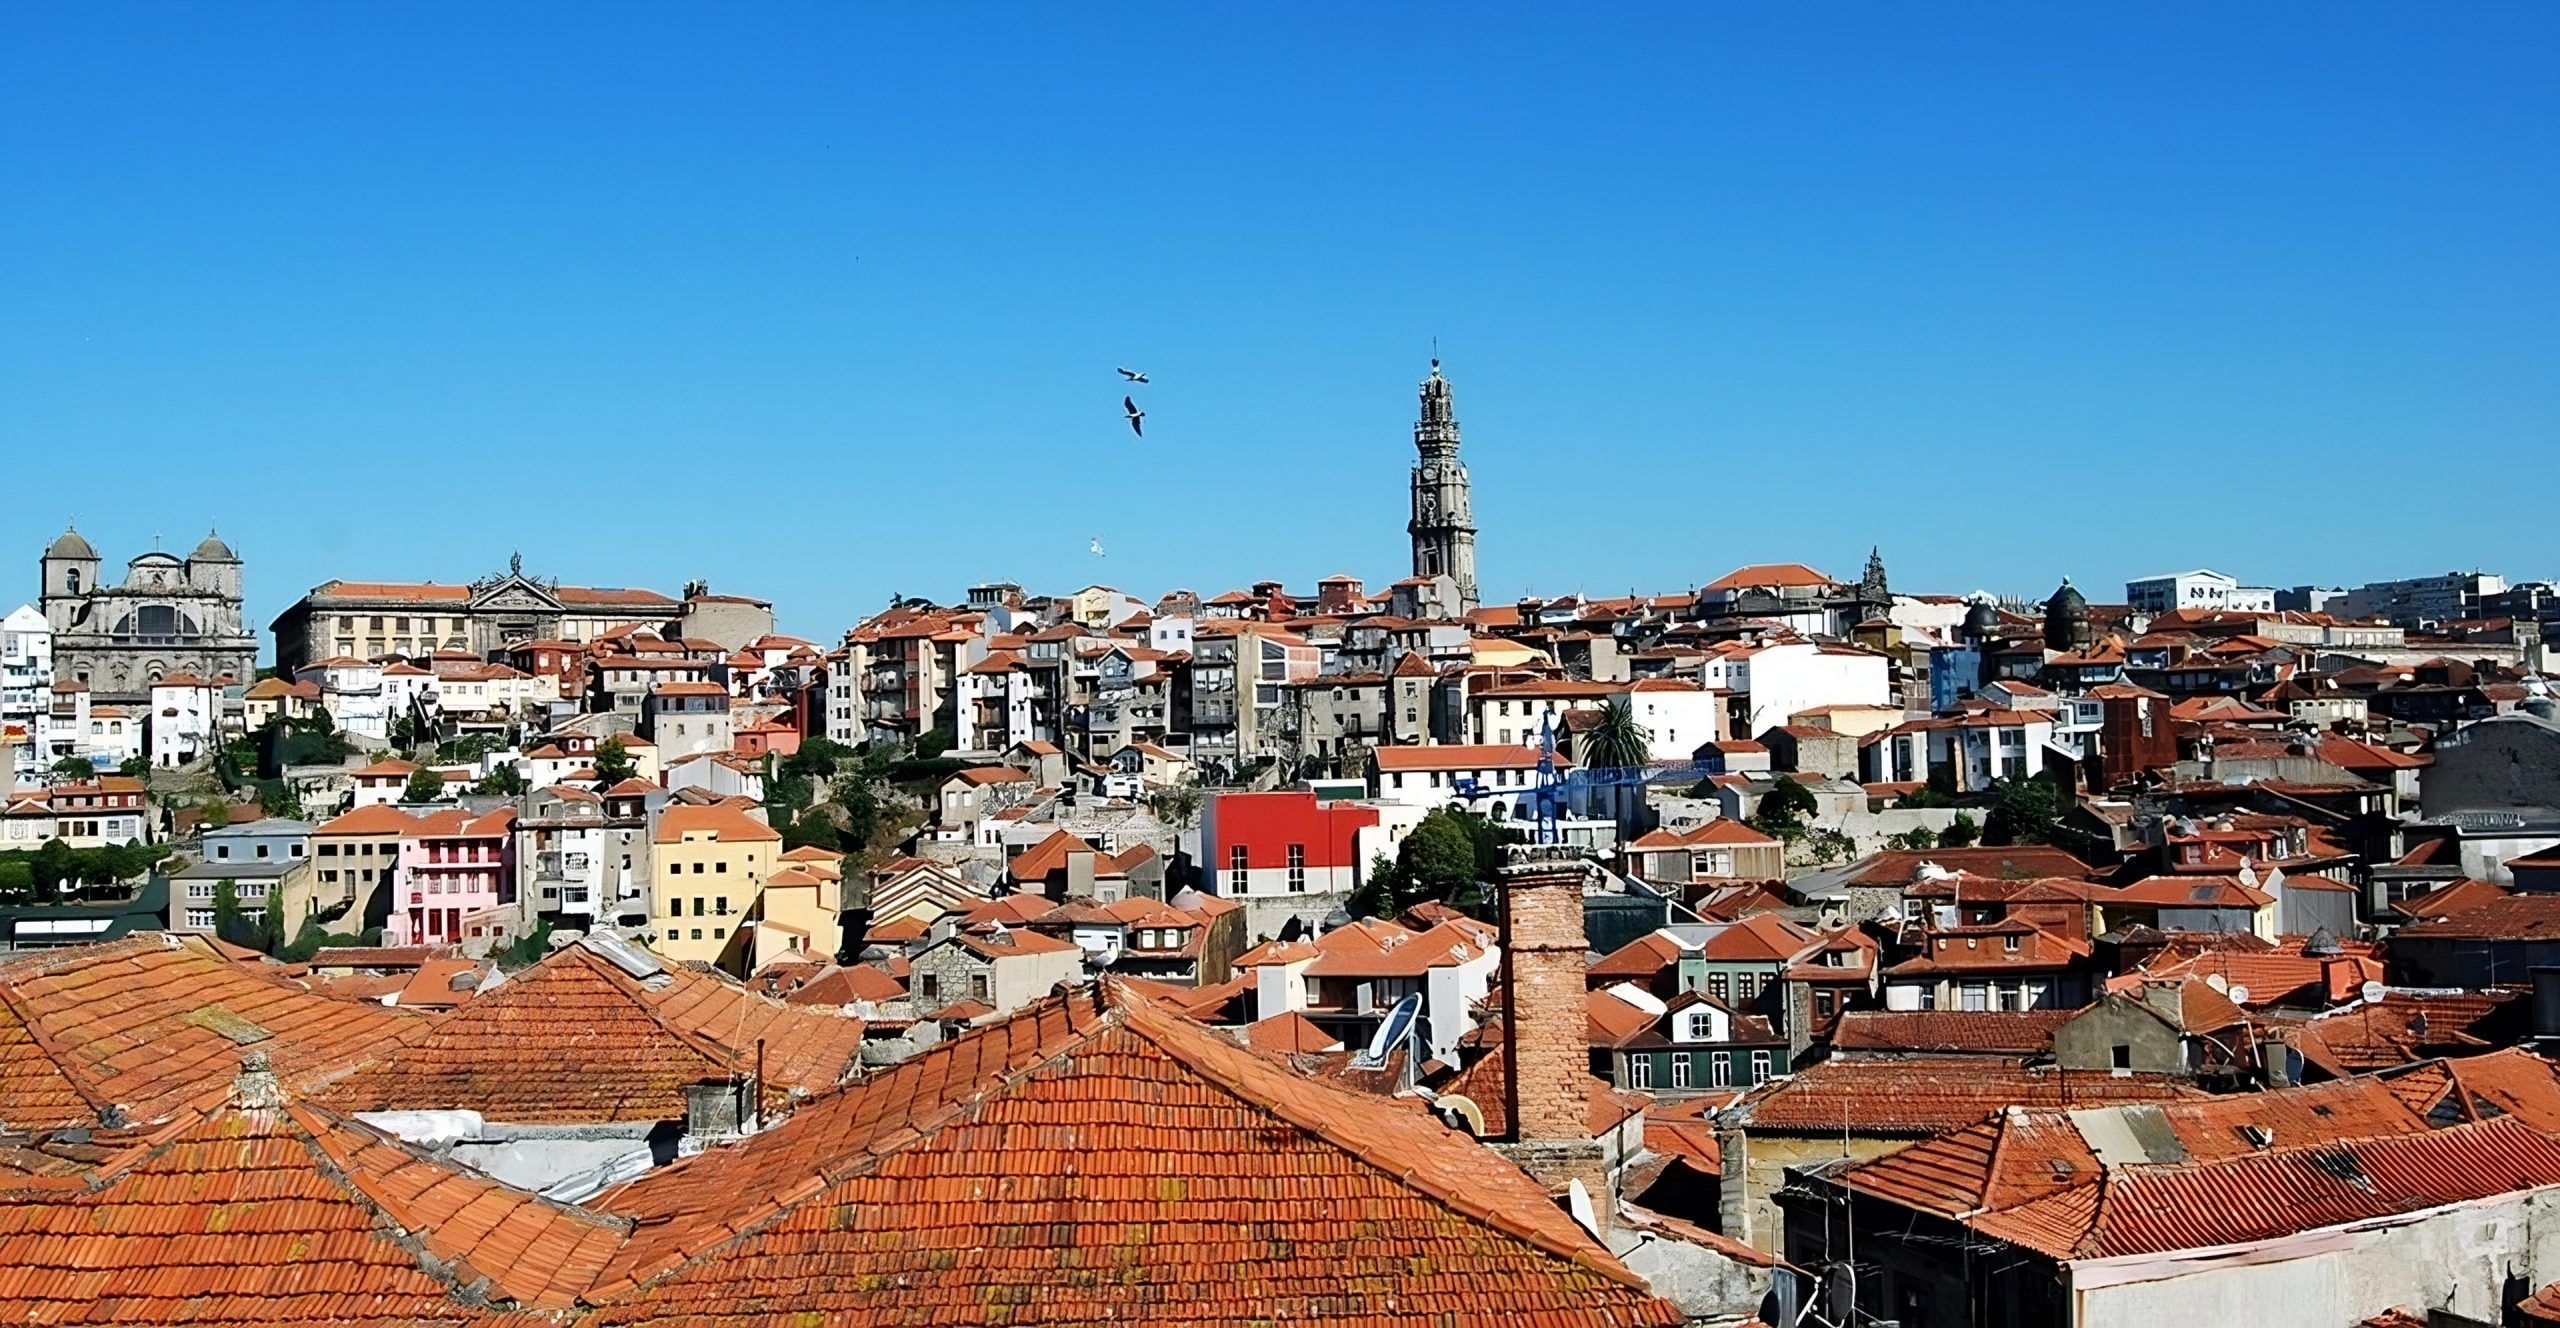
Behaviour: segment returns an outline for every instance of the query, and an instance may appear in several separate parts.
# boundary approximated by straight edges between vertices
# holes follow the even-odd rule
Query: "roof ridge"
[[[1127,1027],[1243,1105],[1286,1122],[1306,1136],[1390,1176],[1427,1199],[1454,1208],[1545,1253],[1650,1295],[1653,1287],[1611,1255],[1596,1241],[1578,1250],[1513,1217],[1499,1205],[1488,1201],[1462,1182],[1441,1188],[1419,1181],[1420,1166],[1390,1160],[1288,1109],[1279,1101],[1252,1096],[1221,1067],[1214,1068],[1168,1044],[1161,1035],[1167,1027],[1179,1026],[1201,1038],[1215,1038],[1215,1034],[1110,977],[1097,985],[1111,995],[1114,1008],[1143,1007],[1145,1015],[1127,1020]],[[1239,1056],[1253,1058],[1311,1091],[1350,1094],[1349,1090],[1298,1075],[1246,1047],[1230,1043],[1225,1046]]]
[[[979,1081],[978,1086],[921,1116],[907,1116],[899,1128],[845,1152],[824,1157],[796,1183],[749,1196],[750,1202],[715,1219],[720,1235],[696,1245],[652,1253],[652,1265],[644,1271],[622,1271],[609,1282],[600,1280],[591,1290],[612,1292],[607,1301],[675,1274],[712,1251],[750,1235],[838,1183],[871,1170],[904,1150],[927,1140],[968,1111],[1044,1069],[1097,1033],[1116,1025],[1115,1011],[1104,1005],[1082,1029],[1075,1026],[1074,1009],[1084,998],[1071,992],[1043,999],[1003,1019],[940,1043],[878,1075],[850,1081],[801,1100],[777,1130],[806,1115],[813,1106],[902,1071],[919,1076],[934,1058],[949,1059],[991,1030],[1027,1021],[1035,1024],[1054,1007],[1068,1018],[1068,1037],[1016,1070],[999,1072]],[[669,1176],[690,1163],[720,1154],[706,1151],[653,1172],[647,1179]],[[634,1228],[661,1220],[653,1215],[630,1217]],[[752,1136],[742,1147],[771,1135]]]

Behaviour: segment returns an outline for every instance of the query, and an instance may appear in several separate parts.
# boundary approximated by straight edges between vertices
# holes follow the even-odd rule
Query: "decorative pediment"
[[[525,611],[557,613],[563,608],[556,596],[543,585],[520,575],[506,575],[473,584],[469,605],[475,611]]]

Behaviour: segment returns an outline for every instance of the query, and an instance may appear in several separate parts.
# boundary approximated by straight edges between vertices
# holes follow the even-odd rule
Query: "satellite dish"
[[[2226,994],[2229,1000],[2235,1005],[2244,1005],[2249,997],[2249,989],[2244,985],[2231,985]]]
[[[1421,993],[1408,993],[1399,999],[1381,1022],[1369,1045],[1352,1063],[1356,1068],[1375,1068],[1383,1066],[1394,1049],[1414,1037],[1420,1020]]]
[[[2224,975],[2218,974],[2208,974],[2204,979],[2205,984],[2213,990],[2227,994],[2230,990],[2230,985]]]
[[[2387,987],[2379,981],[2367,981],[2361,985],[2359,993],[2363,1002],[2370,1005],[2379,1003],[2387,993]]]

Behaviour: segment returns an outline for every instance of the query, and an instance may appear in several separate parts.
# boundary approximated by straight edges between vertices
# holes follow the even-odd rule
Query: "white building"
[[[16,728],[26,740],[10,748],[18,764],[17,774],[22,782],[34,779],[45,765],[43,737],[50,705],[53,673],[50,626],[42,613],[31,605],[22,605],[0,621],[0,731]],[[6,788],[10,772],[0,768],[0,788]]]
[[[2126,582],[2127,605],[2137,613],[2157,614],[2180,610],[2274,612],[2276,607],[2273,587],[2242,587],[2233,578],[2207,569],[2153,576]]]
[[[1515,743],[1403,745],[1381,747],[1373,750],[1372,791],[1378,800],[1426,810],[1463,800],[1473,809],[1506,820],[1535,815],[1529,800],[1538,782],[1539,749]],[[1470,788],[1477,796],[1464,798]]]
[[[1793,640],[1746,647],[1709,662],[1711,669],[1719,664],[1726,690],[1744,693],[1744,724],[1735,736],[1752,739],[1801,712],[1828,706],[1883,706],[1892,704],[1891,661],[1885,656],[1852,647]],[[1708,678],[1707,686],[1716,687],[1717,678]]]
[[[329,713],[336,727],[352,739],[369,740],[377,746],[388,742],[391,717],[381,665],[349,656],[334,656],[300,669],[297,679],[316,683],[321,687],[323,708]]]
[[[222,689],[217,683],[186,673],[174,673],[151,682],[146,723],[149,751],[154,766],[172,769],[208,755],[217,744],[222,710]]]

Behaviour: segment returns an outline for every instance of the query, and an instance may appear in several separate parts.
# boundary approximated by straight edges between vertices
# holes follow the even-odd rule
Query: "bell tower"
[[[1419,455],[1411,477],[1411,516],[1408,527],[1411,536],[1413,575],[1421,577],[1448,576],[1454,584],[1463,610],[1473,610],[1479,603],[1475,564],[1476,529],[1472,519],[1470,478],[1458,454],[1461,439],[1450,386],[1434,357],[1429,375],[1420,386],[1420,414],[1413,433]]]

